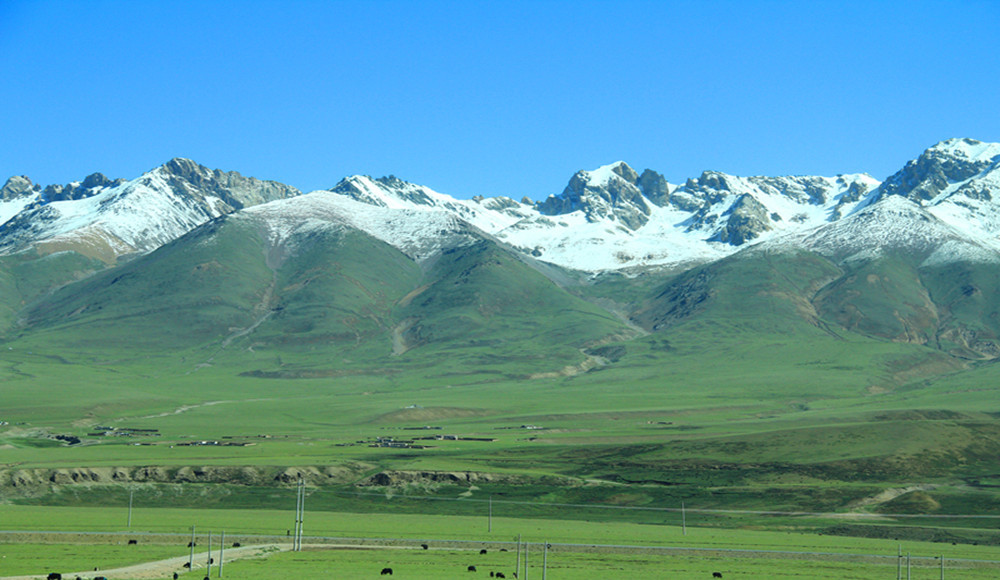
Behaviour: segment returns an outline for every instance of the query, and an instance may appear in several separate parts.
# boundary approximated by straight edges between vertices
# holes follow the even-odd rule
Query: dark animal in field
[[[712,573],[713,578],[721,578],[723,577],[722,573],[718,572],[713,572],[713,575]]]
[[[187,545],[187,547],[195,547],[197,544],[194,542],[189,542]]]
[[[126,543],[129,545],[137,545],[137,540],[135,539],[131,539]]]
[[[380,575],[392,575],[393,573],[392,569],[390,568],[383,568],[381,571]]]
[[[184,568],[186,568],[190,569],[191,567],[191,563],[189,562],[184,562],[182,566]]]
[[[232,545],[233,548],[236,548],[241,547],[241,543],[239,542],[234,542]]]
[[[426,550],[430,548],[429,547],[428,544],[421,544],[422,549]]]
[[[57,573],[53,572],[48,574],[47,579],[48,580],[62,580],[62,577],[60,573]]]
[[[491,578],[495,577],[495,574],[492,570],[489,575]]]
[[[97,576],[92,580],[107,580],[107,578],[103,576]]]
[[[209,558],[209,564],[213,564],[214,562],[214,558]]]
[[[500,551],[502,552],[506,552],[509,551],[505,548],[501,548]]]
[[[497,578],[506,578],[504,574],[501,572],[497,572],[495,576]]]
[[[173,580],[178,580],[178,573],[174,572],[173,575]]]
[[[469,567],[468,565],[467,571],[471,572],[475,572],[477,571],[475,566],[474,565],[470,565]]]
[[[481,549],[479,553],[482,555],[486,554],[488,553],[486,549]]]

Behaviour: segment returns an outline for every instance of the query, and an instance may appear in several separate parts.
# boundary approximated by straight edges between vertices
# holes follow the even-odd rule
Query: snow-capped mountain
[[[211,170],[186,159],[173,160],[131,181],[109,179],[98,173],[66,186],[49,186],[43,189],[22,176],[10,178],[0,192],[0,254],[8,254],[33,246],[42,253],[70,250],[111,263],[120,256],[151,251],[213,218],[250,206],[300,194],[295,188],[278,183],[242,177],[239,173]]]
[[[393,177],[374,179],[364,176],[351,176],[329,191],[378,207],[416,211],[446,211],[528,254],[563,267],[594,272],[655,266],[677,266],[716,259],[737,251],[744,244],[789,230],[797,231],[832,221],[849,212],[878,186],[878,182],[866,174],[831,177],[738,177],[711,171],[678,187],[670,184],[658,173],[647,168],[641,175],[623,161],[573,175],[563,192],[538,203],[518,202],[506,197],[460,200]]]
[[[133,180],[111,180],[99,174],[65,186],[40,187],[24,177],[11,177],[0,191],[0,253],[11,253],[33,245],[45,253],[69,248],[111,262],[120,255],[148,252],[213,218],[263,203],[249,215],[281,215],[282,227],[304,228],[329,220],[352,225],[418,258],[451,244],[438,238],[469,230],[488,235],[536,259],[567,268],[591,272],[662,267],[676,268],[718,259],[763,242],[813,248],[841,256],[860,255],[858,247],[914,237],[885,234],[890,231],[915,232],[922,223],[949,227],[947,236],[936,230],[927,235],[964,240],[960,245],[982,257],[994,251],[1000,230],[1000,207],[992,201],[1000,186],[1000,145],[953,138],[932,147],[882,183],[864,173],[833,176],[741,177],[710,170],[679,185],[668,183],[661,174],[649,168],[640,173],[622,161],[573,175],[563,191],[539,202],[502,197],[461,200],[391,176],[377,179],[358,175],[345,178],[329,190],[302,195],[293,187],[208,169],[186,159],[176,159]],[[890,198],[906,199],[911,206],[904,207]]]
[[[431,207],[420,211],[399,203],[390,208],[386,205],[365,203],[352,198],[327,191],[316,191],[301,196],[258,205],[235,214],[232,219],[250,221],[263,227],[271,247],[282,247],[307,232],[346,227],[359,229],[395,247],[414,260],[420,262],[447,248],[460,247],[474,242],[482,233],[468,222],[457,217],[454,213]]]
[[[426,345],[519,344],[513,337],[557,312],[585,312],[586,323],[572,317],[551,326],[553,338],[604,320],[586,342],[679,326],[704,314],[715,321],[737,318],[778,333],[803,325],[925,345],[966,360],[1000,358],[996,270],[1000,260],[1000,145],[955,138],[935,145],[881,184],[869,175],[742,177],[709,170],[676,186],[651,169],[638,172],[622,161],[573,175],[563,191],[539,202],[502,197],[461,200],[393,177],[350,176],[330,189],[303,194],[288,186],[208,169],[178,158],[133,180],[112,180],[98,174],[65,186],[40,187],[24,177],[11,177],[0,191],[0,331],[53,327],[70,321],[101,326],[121,316],[152,328],[173,325],[200,329],[201,339],[226,345],[252,333],[264,344],[282,345],[296,335],[306,342],[372,344],[398,355]],[[151,295],[160,296],[158,311],[146,303]],[[642,283],[631,286],[626,280],[641,274]],[[204,304],[227,304],[203,313]],[[3,256],[31,248],[13,259]]]

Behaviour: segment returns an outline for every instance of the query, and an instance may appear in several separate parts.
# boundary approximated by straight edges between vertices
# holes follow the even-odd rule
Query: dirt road
[[[117,580],[157,578],[170,578],[174,572],[183,573],[188,570],[183,565],[189,562],[189,555],[112,569],[100,570],[96,571],[91,570],[61,574],[65,580],[73,580],[77,577],[91,579],[97,576],[103,576]],[[292,544],[268,544],[225,549],[223,564],[236,560],[250,558],[261,558],[273,553],[292,549]],[[195,553],[192,570],[205,569],[208,558],[208,553],[203,551]],[[18,576],[0,577],[0,580],[45,580],[46,575],[32,575],[28,576]],[[213,551],[212,558],[218,558],[218,552]],[[218,566],[218,561],[213,566]]]

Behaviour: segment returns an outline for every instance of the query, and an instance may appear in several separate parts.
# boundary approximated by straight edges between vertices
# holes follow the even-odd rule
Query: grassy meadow
[[[988,578],[1000,568],[999,547],[766,531],[548,519],[353,513],[312,511],[306,513],[306,549],[300,552],[269,553],[266,558],[226,562],[225,577],[242,578],[275,577],[288,578],[331,573],[338,577],[364,577],[376,575],[384,566],[393,568],[395,576],[419,578],[472,576],[466,566],[476,565],[478,578],[492,571],[504,571],[508,578],[525,555],[523,545],[518,559],[517,538],[528,544],[529,577],[540,577],[543,560],[553,578],[624,578],[637,574],[658,576],[669,570],[674,577],[697,578],[719,571],[729,577],[883,578],[895,573],[897,554],[911,554],[916,579],[938,573],[942,555],[950,577]],[[188,541],[195,526],[197,563],[202,561],[211,531],[216,547],[222,530],[229,542],[255,543],[288,542],[283,530],[291,523],[294,511],[155,508],[134,508],[131,528],[125,528],[126,509],[10,506],[0,506],[6,530],[0,537],[0,576],[110,568],[189,554]],[[49,534],[27,530],[62,528],[69,533]],[[126,546],[126,539],[137,539],[138,546]],[[553,546],[543,554],[545,542]]]
[[[339,254],[316,250],[282,258],[234,237],[215,240],[202,231],[189,250],[182,242],[56,293],[46,307],[29,311],[38,325],[20,335],[13,324],[0,349],[0,526],[15,531],[121,532],[131,497],[134,533],[183,534],[191,528],[280,537],[292,527],[296,479],[305,477],[309,536],[439,541],[433,562],[417,550],[312,550],[232,563],[232,573],[245,578],[315,575],[332,569],[351,577],[389,566],[415,578],[464,576],[468,554],[447,541],[510,542],[515,536],[554,544],[553,576],[616,578],[674,570],[679,577],[766,575],[770,577],[879,578],[894,574],[898,548],[929,558],[998,560],[1000,509],[1000,411],[995,364],[950,356],[940,349],[805,321],[810,306],[801,300],[816,279],[835,273],[823,261],[725,262],[713,270],[629,285],[617,278],[590,290],[595,303],[643,302],[632,320],[663,329],[646,333],[558,287],[486,243],[440,259],[423,271],[364,237],[331,235]],[[885,555],[889,560],[796,559],[759,554],[737,558],[721,553],[584,552],[560,544],[653,546],[716,551],[737,549]],[[14,534],[3,547],[22,561],[35,550],[74,567],[59,541]],[[700,315],[669,319],[670,306],[694,296],[715,304]],[[215,264],[213,242],[240,259]],[[702,286],[729,277],[755,283]],[[935,573],[933,560],[921,561],[921,574]],[[857,304],[876,305],[884,296],[872,294]],[[490,555],[487,568],[511,567]],[[991,577],[969,567],[962,577]],[[895,319],[887,315],[874,321],[891,327]],[[483,530],[492,505],[493,531]],[[840,309],[830,296],[822,308]]]

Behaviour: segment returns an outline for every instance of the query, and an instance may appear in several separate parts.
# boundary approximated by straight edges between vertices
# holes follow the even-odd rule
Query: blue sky
[[[560,192],[574,172],[623,159],[637,169],[654,168],[675,184],[709,169],[742,175],[869,173],[882,180],[938,140],[960,136],[1000,142],[1000,2],[620,1],[403,2],[213,1],[189,2],[0,0],[0,180],[21,173],[42,184],[70,182],[96,171],[130,179],[178,155],[208,166],[284,182],[307,191],[331,186],[349,174],[394,175],[461,198],[478,194],[541,197]]]

